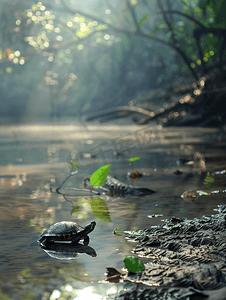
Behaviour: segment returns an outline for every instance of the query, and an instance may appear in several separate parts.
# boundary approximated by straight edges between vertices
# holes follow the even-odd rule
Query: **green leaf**
[[[95,171],[92,175],[90,179],[90,182],[92,186],[100,186],[105,182],[107,177],[109,173],[110,167],[112,165],[107,165],[105,166],[104,166]]]
[[[90,203],[92,211],[92,213],[100,219],[105,221],[107,222],[111,222],[110,214],[107,206],[103,198],[97,197],[96,198],[92,198],[90,199]]]
[[[123,228],[121,227],[117,227],[113,230],[116,231],[117,231]]]
[[[116,232],[121,229],[123,228],[121,227],[116,227],[114,230],[114,235],[117,236],[121,236],[123,235]]]
[[[78,212],[79,208],[79,206],[74,206],[71,210],[71,214]]]
[[[70,163],[72,167],[76,167],[77,169],[78,165],[72,162],[70,162]]]
[[[149,19],[149,13],[145,13],[144,15],[138,23],[138,25],[139,27]]]
[[[140,261],[137,257],[127,256],[124,259],[124,263],[126,268],[131,272],[136,273],[142,272],[145,268],[145,267],[142,261]]]
[[[141,159],[139,158],[141,157],[132,157],[134,158],[130,158],[129,161],[129,162],[133,162]]]
[[[152,30],[151,34],[154,35],[159,29],[163,29],[162,30],[167,28],[165,21],[161,21],[157,23],[155,28]]]

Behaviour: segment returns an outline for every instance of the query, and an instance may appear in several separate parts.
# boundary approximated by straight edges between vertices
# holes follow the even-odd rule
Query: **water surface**
[[[123,257],[130,254],[134,245],[121,237],[114,236],[113,231],[117,226],[127,231],[146,228],[161,222],[161,218],[149,218],[148,215],[163,214],[165,219],[174,216],[191,218],[214,213],[213,209],[219,204],[225,203],[225,193],[208,196],[202,196],[197,199],[182,199],[181,194],[188,190],[202,190],[208,192],[225,189],[225,173],[215,174],[214,172],[226,169],[226,145],[221,134],[215,129],[172,128],[164,129],[160,126],[148,127],[105,125],[84,126],[78,125],[42,125],[22,126],[0,126],[0,133],[0,246],[0,287],[1,291],[0,298],[6,295],[14,299],[20,299],[25,296],[29,299],[57,299],[59,295],[72,294],[75,299],[86,299],[88,294],[93,292],[92,299],[100,299],[112,286],[106,284],[102,285],[98,282],[105,280],[105,267],[123,268]],[[90,175],[104,164],[111,164],[110,174],[127,183],[156,190],[155,194],[143,197],[112,197],[102,194],[102,199],[108,210],[109,215],[102,217],[93,211],[89,199],[79,198],[73,194],[65,199],[62,195],[49,192],[49,186],[58,187],[69,173],[68,161],[71,159],[79,165],[78,172],[65,183],[67,187],[82,188],[83,176]],[[90,234],[90,246],[97,252],[96,258],[83,254],[70,261],[61,261],[48,256],[40,247],[36,241],[44,229],[55,223],[64,220],[76,222],[84,226],[94,219],[97,223],[96,229]],[[137,180],[128,182],[126,174],[136,169],[145,175]],[[140,160],[131,164],[127,161],[131,157],[140,157]],[[178,170],[182,171],[181,176],[173,173]]]

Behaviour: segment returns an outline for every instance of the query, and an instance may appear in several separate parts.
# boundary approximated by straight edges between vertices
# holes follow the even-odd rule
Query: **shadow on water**
[[[156,214],[162,214],[164,219],[174,216],[191,218],[214,213],[213,209],[219,204],[225,203],[225,194],[221,191],[225,189],[226,144],[218,139],[217,130],[212,129],[174,128],[163,129],[159,127],[154,128],[130,126],[110,126],[96,126],[85,129],[79,126],[40,126],[2,127],[0,133],[0,155],[1,159],[0,174],[0,234],[0,267],[0,298],[6,295],[12,299],[20,299],[26,295],[28,299],[50,299],[57,299],[58,294],[82,298],[82,288],[86,297],[92,294],[92,299],[98,299],[112,288],[119,289],[119,286],[97,283],[105,279],[104,273],[106,267],[123,268],[123,257],[129,254],[134,245],[123,238],[113,234],[115,228],[120,227],[126,231],[147,228],[160,222],[160,218],[150,218]],[[105,164],[111,164],[110,175],[127,184],[156,190],[156,193],[142,197],[132,195],[120,196],[111,196],[101,191],[100,196],[91,198],[74,196],[73,189],[84,189],[83,179]],[[90,240],[89,246],[80,246],[76,249],[68,245],[54,245],[55,249],[42,249],[36,241],[44,229],[59,221],[72,221],[84,226],[93,220],[97,223],[95,230],[89,234]],[[65,188],[68,194],[65,200],[65,195],[52,192],[65,180],[69,173],[67,159],[70,155],[78,165],[78,172],[67,181]],[[136,180],[127,181],[126,174],[135,170],[144,175]],[[131,157],[140,157],[140,160],[132,164],[127,161]],[[187,197],[180,197],[186,191],[190,192]],[[196,191],[203,191],[202,196]]]

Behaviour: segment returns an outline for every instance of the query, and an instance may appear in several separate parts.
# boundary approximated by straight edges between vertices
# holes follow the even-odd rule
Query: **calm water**
[[[0,299],[5,299],[4,295],[14,299],[58,299],[64,299],[68,296],[72,299],[100,299],[114,285],[99,283],[105,280],[105,267],[123,268],[123,257],[130,254],[134,244],[127,242],[124,238],[113,236],[113,229],[120,226],[124,230],[142,229],[161,222],[161,218],[149,219],[148,215],[162,213],[165,219],[174,216],[191,218],[212,213],[217,204],[225,203],[225,193],[220,193],[213,196],[202,196],[192,201],[179,197],[187,190],[213,191],[226,188],[225,180],[226,174],[215,174],[214,172],[226,169],[226,145],[222,135],[215,129],[170,128],[105,125],[89,126],[49,125],[43,126],[0,126],[0,133],[0,246]],[[108,211],[108,215],[102,215],[100,207],[94,212],[88,198],[78,198],[74,194],[66,199],[61,195],[49,192],[48,186],[58,187],[70,172],[67,161],[72,159],[79,165],[79,172],[66,183],[67,187],[81,188],[84,175],[90,175],[97,169],[106,164],[111,164],[110,175],[128,183],[126,175],[129,171],[137,170],[146,175],[136,181],[128,182],[132,184],[157,190],[156,194],[143,197],[109,197],[102,194],[102,203]],[[96,228],[90,235],[90,246],[97,252],[97,258],[82,254],[72,260],[64,261],[55,259],[47,255],[36,242],[44,228],[63,220],[74,221],[83,226],[93,220],[97,222]],[[131,165],[127,160],[131,157],[140,157],[140,160]],[[177,170],[183,171],[181,175],[173,174]],[[191,161],[183,164],[182,158]]]

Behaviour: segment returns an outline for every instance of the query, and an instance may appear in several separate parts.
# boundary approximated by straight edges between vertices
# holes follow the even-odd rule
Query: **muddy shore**
[[[135,231],[127,238],[131,241],[138,242],[138,245],[134,248],[133,253],[146,261],[144,271],[135,274],[129,273],[122,278],[133,283],[116,295],[111,295],[106,299],[194,299],[216,299],[221,300],[226,299],[225,293],[226,291],[226,205],[219,205],[217,208],[217,214],[195,218],[191,220],[174,217],[163,222],[157,226],[152,226],[150,229]]]

